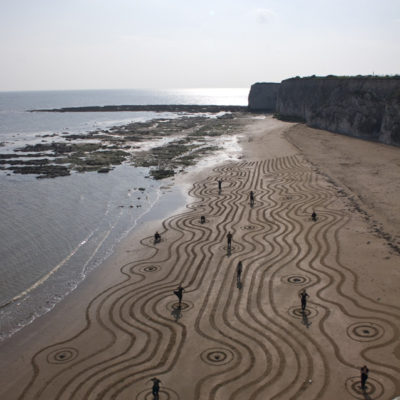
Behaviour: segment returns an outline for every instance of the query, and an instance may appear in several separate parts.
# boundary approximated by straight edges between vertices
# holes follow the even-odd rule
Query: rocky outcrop
[[[254,83],[251,87],[248,99],[248,104],[250,112],[271,112],[275,111],[276,104],[278,91],[280,84],[278,83]]]
[[[294,78],[283,81],[280,86],[276,104],[276,112],[284,119],[294,119],[303,120],[310,126],[335,132],[366,139],[379,141],[388,144],[400,145],[400,77],[312,77],[308,78]]]

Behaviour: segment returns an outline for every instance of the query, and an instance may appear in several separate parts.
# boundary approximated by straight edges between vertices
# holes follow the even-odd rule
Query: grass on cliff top
[[[294,80],[300,80],[319,79],[323,80],[330,79],[361,79],[378,80],[382,79],[389,80],[391,79],[396,80],[400,80],[400,75],[369,75],[343,76],[329,75],[325,76],[321,76],[311,75],[313,76],[302,77],[298,76],[286,79],[285,81]]]

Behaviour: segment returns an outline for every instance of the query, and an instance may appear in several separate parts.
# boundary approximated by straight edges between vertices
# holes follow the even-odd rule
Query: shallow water
[[[0,175],[0,340],[4,339],[50,309],[69,293],[94,269],[110,255],[118,242],[140,223],[155,218],[163,218],[185,204],[186,198],[177,187],[165,191],[160,188],[167,184],[146,178],[148,169],[121,165],[106,174],[90,172],[52,179],[37,179],[30,175],[8,175],[5,170]],[[229,104],[241,104],[247,100],[242,89],[242,98],[235,103],[232,96],[210,96],[210,92],[174,91],[166,93],[154,91],[101,91],[0,93],[0,141],[10,141],[0,148],[0,153],[19,145],[43,140],[36,135],[59,133],[66,129],[70,132],[81,133],[96,129],[120,125],[140,119],[144,121],[154,118],[178,118],[178,114],[162,113],[69,113],[63,114],[43,113],[27,113],[25,109],[38,108],[51,108],[84,105],[129,104]],[[236,157],[238,153],[238,146],[235,138],[229,137],[214,138],[226,149],[200,162],[200,167]],[[142,143],[151,148],[154,143]]]
[[[32,185],[32,178],[24,176],[0,177],[0,185],[2,204],[0,211],[0,234],[2,238],[0,273],[1,277],[0,306],[1,338],[5,337],[55,305],[62,298],[82,281],[86,275],[109,256],[116,244],[142,221],[152,219],[152,208],[160,202],[160,197],[163,192],[162,206],[157,207],[160,217],[183,205],[185,200],[183,194],[176,190],[170,190],[167,194],[160,189],[161,183],[146,179],[147,169],[121,166],[107,174],[87,173],[49,180],[36,180]]]

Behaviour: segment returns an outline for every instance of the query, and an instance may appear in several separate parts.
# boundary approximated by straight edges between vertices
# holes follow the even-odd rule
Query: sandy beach
[[[266,117],[243,118],[239,131],[243,152],[241,160],[175,177],[176,183],[188,188],[188,205],[163,221],[153,221],[124,240],[112,256],[83,282],[75,291],[52,310],[0,345],[0,399],[38,399],[96,399],[153,400],[151,378],[161,379],[159,400],[302,399],[306,400],[359,399],[392,399],[400,394],[400,212],[400,148],[364,141]],[[365,392],[360,389],[360,369],[365,364],[370,369]],[[309,296],[305,312],[301,310],[299,294],[305,288]],[[184,288],[181,308],[174,292],[180,283]],[[226,234],[233,233],[232,248],[228,252]],[[154,244],[153,235],[158,229],[162,242]],[[251,189],[255,194],[254,206],[248,204]],[[237,267],[240,260],[244,266],[239,280]],[[222,191],[218,191],[217,179],[222,179]],[[199,221],[202,214],[207,218],[204,224]],[[310,219],[314,210],[318,220]]]

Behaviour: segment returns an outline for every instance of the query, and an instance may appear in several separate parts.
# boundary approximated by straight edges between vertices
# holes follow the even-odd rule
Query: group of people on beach
[[[253,207],[255,202],[255,195],[254,191],[250,191],[249,198],[250,202],[250,206]],[[218,190],[219,194],[221,194],[222,188],[222,179],[219,179],[217,180],[218,184]],[[317,215],[315,211],[313,211],[311,215],[311,219],[314,221],[317,221]]]
[[[155,377],[150,380],[153,382],[152,392],[153,396],[153,400],[159,400],[159,395],[161,379],[160,381],[159,379]],[[364,393],[366,390],[366,384],[368,377],[369,370],[365,364],[360,370],[361,372],[361,388]]]
[[[307,299],[310,296],[304,288],[299,294],[301,305],[301,310],[303,315],[306,315],[307,303]],[[368,378],[369,370],[365,364],[360,370],[361,372],[361,387],[362,391],[366,391],[366,383]],[[151,379],[153,383],[152,391],[154,400],[158,400],[161,381],[156,377]],[[236,268],[236,276],[238,288],[241,288],[241,277],[243,270],[243,265],[242,261],[239,261]],[[180,283],[178,288],[172,292],[178,297],[178,307],[179,311],[181,308],[184,289]],[[233,245],[232,244],[233,235],[229,230],[226,237],[227,239],[227,250],[229,256]],[[250,191],[249,197],[250,201],[250,206],[253,207],[255,200],[255,195],[253,191]],[[161,236],[157,231],[154,236],[154,243],[159,243],[161,240]],[[217,179],[219,195],[222,190],[222,179]],[[314,210],[311,215],[311,221],[317,221],[317,215]],[[200,223],[203,224],[206,222],[205,216],[201,216]]]

